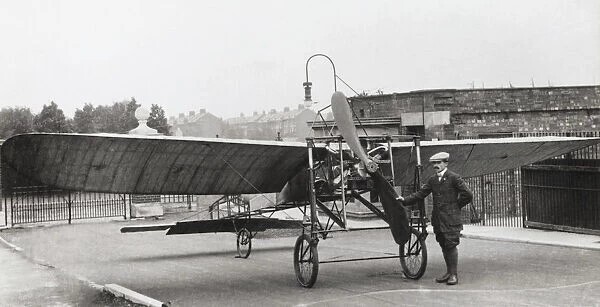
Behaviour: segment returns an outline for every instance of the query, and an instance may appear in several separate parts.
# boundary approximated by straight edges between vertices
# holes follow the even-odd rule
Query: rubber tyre
[[[411,235],[408,241],[403,245],[399,246],[400,258],[399,257],[404,276],[410,279],[418,279],[422,277],[425,272],[427,264],[427,250],[425,240],[426,239],[421,237],[421,233],[415,228],[411,228]]]
[[[317,248],[317,243],[313,241],[309,235],[303,234],[298,237],[295,244],[294,253],[294,268],[297,280],[300,285],[307,288],[311,288],[316,282],[319,268],[319,264]]]
[[[245,228],[243,228],[238,232],[237,237],[237,247],[238,257],[241,258],[248,258],[251,252],[252,246],[252,236],[250,232],[250,231]]]

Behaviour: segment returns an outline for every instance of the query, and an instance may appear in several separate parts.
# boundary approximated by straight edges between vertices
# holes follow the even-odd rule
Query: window
[[[417,135],[423,137],[425,136],[425,127],[422,125],[418,126],[405,126],[406,132],[405,134],[410,135]]]

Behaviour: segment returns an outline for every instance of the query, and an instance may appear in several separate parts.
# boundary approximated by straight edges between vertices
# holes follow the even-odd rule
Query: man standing
[[[447,169],[449,154],[445,152],[441,152],[433,155],[429,160],[437,174],[427,180],[420,190],[404,198],[401,195],[398,199],[407,204],[414,203],[419,200],[423,200],[428,195],[433,192],[433,208],[431,221],[437,241],[441,247],[446,265],[446,274],[436,279],[436,282],[454,285],[458,283],[457,273],[458,255],[457,245],[459,245],[460,232],[463,228],[460,209],[472,201],[473,195],[461,177],[457,174]]]

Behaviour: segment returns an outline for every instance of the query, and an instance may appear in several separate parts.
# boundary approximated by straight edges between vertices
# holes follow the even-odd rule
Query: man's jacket
[[[431,222],[435,232],[455,232],[463,229],[461,214],[460,209],[468,204],[472,201],[473,195],[461,177],[457,174],[448,169],[441,178],[441,181],[437,175],[430,176],[420,190],[406,197],[404,203],[410,204],[423,199],[433,192],[433,209]]]

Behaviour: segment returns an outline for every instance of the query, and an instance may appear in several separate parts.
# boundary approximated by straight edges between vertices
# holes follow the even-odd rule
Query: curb
[[[116,284],[108,284],[104,286],[103,291],[107,292],[113,295],[127,300],[133,303],[146,306],[153,307],[166,307],[170,306],[170,303],[164,303],[157,300],[136,292]]]
[[[0,235],[0,242],[5,245],[9,247],[11,249],[18,252],[22,252],[23,250],[23,249],[7,241],[3,238]]]
[[[558,243],[554,243],[544,242],[529,240],[525,240],[506,238],[495,237],[476,235],[470,234],[466,234],[462,233],[461,237],[472,239],[486,240],[491,241],[507,242],[516,243],[520,243],[550,246],[581,249],[588,250],[596,251],[600,251],[600,247],[591,247],[571,245]]]

